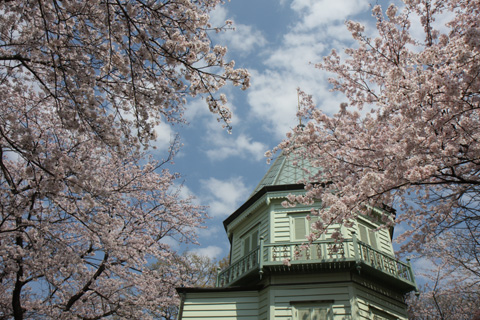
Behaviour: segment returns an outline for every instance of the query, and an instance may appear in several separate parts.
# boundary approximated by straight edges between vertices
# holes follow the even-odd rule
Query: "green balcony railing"
[[[254,270],[258,270],[259,264],[259,258],[258,254],[260,248],[258,247],[249,253],[241,259],[228,267],[217,275],[217,280],[216,287],[223,287],[228,285],[239,279],[248,273]]]
[[[320,262],[328,260],[333,260],[344,259],[349,257],[353,258],[351,251],[352,250],[348,244],[352,242],[351,240],[346,240],[341,243],[336,243],[333,241],[316,241],[309,245],[299,242],[278,243],[272,244],[265,244],[263,250],[267,257],[264,256],[265,263],[275,264],[282,263],[288,264],[300,262]]]
[[[332,240],[316,241],[308,246],[300,242],[291,242],[267,244],[261,238],[260,246],[249,253],[241,259],[237,261],[227,268],[217,274],[217,287],[223,287],[228,286],[243,278],[243,277],[256,271],[262,274],[264,268],[272,267],[282,265],[293,265],[310,264],[333,263],[341,261],[354,263],[358,266],[362,264],[366,265],[379,271],[383,274],[393,277],[416,287],[415,280],[410,263],[404,263],[387,254],[373,248],[367,244],[357,240],[354,234],[353,239],[346,239],[342,242],[335,242]]]
[[[396,277],[400,279],[415,283],[415,281],[412,270],[411,265],[403,262],[374,249],[367,245],[361,242],[358,242],[359,248],[359,257],[361,261],[370,266],[376,269],[388,274]]]

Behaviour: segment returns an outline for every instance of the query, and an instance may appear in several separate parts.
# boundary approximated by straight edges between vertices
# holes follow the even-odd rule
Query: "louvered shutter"
[[[258,241],[259,231],[257,230],[255,230],[252,235],[251,242],[251,246],[250,251],[257,248],[259,244]]]
[[[298,312],[298,319],[301,320],[310,320],[310,310],[308,309],[299,309]]]
[[[301,217],[303,218],[294,218],[294,239],[297,240],[304,240],[306,237],[306,227],[305,218]]]
[[[249,253],[250,251],[250,237],[248,236],[244,238],[244,252],[243,254],[245,255]]]
[[[369,242],[367,231],[366,227],[364,225],[360,224],[358,224],[358,227],[360,235],[360,240],[365,243],[368,244]]]
[[[370,244],[372,248],[377,249],[378,249],[376,238],[376,236],[375,231],[374,231],[370,229],[369,232]]]
[[[328,310],[328,308],[322,307],[324,308],[314,307],[302,307],[297,309],[297,320],[327,320]]]
[[[313,308],[312,313],[312,317],[309,319],[314,320],[327,320],[327,311],[329,311],[325,308]]]

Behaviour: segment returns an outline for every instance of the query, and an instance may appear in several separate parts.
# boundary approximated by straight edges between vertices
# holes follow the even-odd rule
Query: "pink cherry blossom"
[[[401,10],[392,5],[384,12],[378,5],[371,10],[376,22],[377,37],[367,37],[364,25],[356,22],[347,22],[347,26],[357,43],[355,47],[346,49],[344,58],[334,51],[316,66],[335,75],[330,80],[333,89],[344,94],[348,104],[342,104],[338,113],[330,117],[317,108],[309,95],[302,93],[300,115],[308,117],[309,121],[304,128],[296,128],[278,148],[291,155],[293,159],[304,158],[320,170],[309,179],[317,184],[307,184],[305,198],[289,198],[288,205],[320,200],[324,207],[313,214],[320,216],[324,224],[335,222],[347,225],[360,214],[368,214],[367,208],[384,207],[386,216],[396,210],[396,223],[404,224],[406,231],[398,238],[402,245],[402,251],[419,254],[440,261],[462,275],[463,280],[456,283],[478,289],[480,267],[478,254],[466,257],[462,252],[464,243],[471,245],[471,252],[479,252],[480,227],[479,223],[480,173],[480,56],[479,1],[456,0],[422,1],[405,1],[405,9]],[[410,29],[415,16],[419,16],[424,34],[422,39],[416,39]],[[434,21],[441,15],[451,19],[443,29],[436,30]],[[384,216],[385,228],[395,223]],[[443,290],[451,293],[452,280]]]
[[[0,1],[0,8],[0,160],[0,314],[7,319],[98,319],[102,318],[149,319],[164,315],[169,306],[178,304],[174,288],[189,282],[184,263],[169,243],[196,242],[195,230],[205,218],[204,209],[181,195],[177,175],[166,168],[180,145],[175,141],[163,159],[154,160],[145,154],[155,136],[155,127],[161,122],[183,122],[184,104],[188,96],[203,96],[212,111],[228,128],[231,114],[226,105],[227,97],[216,92],[228,82],[246,89],[250,84],[247,70],[234,68],[234,62],[225,60],[226,48],[212,45],[208,33],[230,25],[211,27],[208,16],[220,0],[182,1],[39,1]]]

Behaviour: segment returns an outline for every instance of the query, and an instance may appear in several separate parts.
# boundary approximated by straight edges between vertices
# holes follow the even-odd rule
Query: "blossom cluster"
[[[155,126],[162,122],[182,122],[185,100],[189,96],[204,96],[211,110],[228,126],[231,114],[226,106],[227,98],[216,91],[229,82],[246,89],[249,85],[248,71],[234,68],[234,62],[225,60],[226,48],[211,44],[208,32],[223,29],[210,26],[209,14],[220,0],[126,1],[41,1],[1,1],[0,6],[0,134],[0,312],[6,318],[25,319],[96,319],[105,318],[146,319],[164,315],[176,301],[174,288],[188,282],[186,265],[168,243],[195,242],[195,230],[205,218],[203,208],[193,204],[192,199],[181,195],[177,175],[166,168],[179,146],[174,142],[164,160],[154,160],[143,153],[155,137]],[[150,266],[161,261],[155,269]]]
[[[398,239],[402,243],[402,250],[433,256],[427,247],[451,231],[454,239],[468,239],[478,253],[480,232],[479,218],[480,176],[480,32],[478,22],[480,2],[462,0],[418,1],[406,1],[403,11],[392,5],[384,13],[380,5],[371,9],[376,22],[377,34],[373,39],[365,34],[365,28],[357,22],[348,22],[347,26],[357,43],[356,48],[345,49],[345,59],[334,51],[316,66],[335,75],[330,80],[334,90],[344,94],[349,104],[342,104],[338,113],[332,116],[324,113],[316,107],[310,96],[302,94],[300,115],[308,118],[309,122],[303,127],[296,128],[277,148],[297,159],[304,158],[313,166],[318,168],[318,173],[309,179],[316,184],[307,184],[305,197],[289,198],[288,204],[322,201],[322,208],[316,212],[323,224],[342,223],[347,226],[359,215],[368,213],[371,207],[397,208],[396,220],[390,219],[391,210],[385,210],[384,227],[388,228],[396,223],[402,223],[406,230]],[[477,255],[464,256],[457,254],[455,259],[448,258],[451,265],[462,270],[478,281],[480,268]],[[411,18],[419,16],[425,39],[416,39],[411,30]],[[436,246],[438,252],[451,252],[435,256],[440,260],[454,255],[451,248],[461,247],[461,242],[444,247]],[[435,18],[439,16],[452,18],[442,29],[436,29]]]

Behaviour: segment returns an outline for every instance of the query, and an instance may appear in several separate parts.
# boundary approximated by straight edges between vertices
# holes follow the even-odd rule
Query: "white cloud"
[[[189,252],[189,253],[193,253],[198,255],[201,256],[205,256],[210,258],[211,259],[216,259],[220,258],[223,251],[223,249],[217,246],[207,246],[209,247],[195,249],[190,251]]]
[[[335,24],[331,24],[324,27],[325,31],[325,36],[330,38],[329,45],[327,49],[329,52],[333,48],[340,48],[345,47],[345,43],[349,43],[353,40],[351,33],[346,27],[344,23],[339,23]],[[359,22],[363,24],[361,20]]]
[[[180,185],[176,184],[174,186],[174,192],[178,192],[179,198],[182,199],[190,199],[193,205],[201,205],[200,199],[194,194],[190,188],[189,188],[184,184]]]
[[[265,38],[261,32],[247,25],[233,23],[234,30],[229,30],[217,34],[216,38],[218,38],[220,43],[225,44],[229,49],[234,51],[238,54],[247,53],[251,52],[256,48],[265,45],[267,42]],[[226,20],[232,20],[227,15],[227,10],[223,7],[219,6],[211,13],[210,20],[213,26],[223,26]]]
[[[415,12],[411,12],[409,15],[411,23],[410,31],[414,39],[422,43],[426,38],[425,30],[421,22],[421,18]],[[432,24],[433,28],[444,34],[448,34],[450,30],[446,25],[449,22],[454,18],[454,14],[449,11],[445,11],[441,14],[436,14],[435,19]],[[417,50],[421,50],[418,47]]]
[[[247,53],[253,51],[257,47],[264,46],[267,42],[263,35],[258,31],[255,30],[250,26],[240,24],[236,25],[234,24],[236,30],[231,31],[221,34],[220,38],[227,43],[229,50],[234,50],[238,53]]]
[[[172,249],[178,250],[180,247],[180,242],[177,240],[169,236],[168,236],[161,238],[160,242],[167,245]]]
[[[268,59],[264,61],[265,65],[273,69],[282,70],[298,77],[302,75],[308,77],[315,76],[318,71],[314,72],[314,67],[312,63],[318,63],[326,48],[324,44],[320,42],[315,43],[312,38],[312,43],[299,43],[289,44],[271,53]],[[296,35],[286,35],[296,38]],[[303,38],[300,35],[299,38]]]
[[[287,71],[279,70],[267,70],[262,73],[252,72],[252,87],[248,94],[248,101],[252,109],[253,116],[263,120],[265,129],[273,134],[277,139],[281,139],[285,138],[285,133],[291,130],[299,123],[296,114],[298,107],[297,89],[298,87],[307,93],[313,95],[314,99],[321,110],[328,113],[337,112],[339,104],[346,100],[339,94],[334,94],[329,91],[329,85],[327,79],[327,74],[321,72],[310,65],[310,70],[303,72],[296,72],[293,68]]]
[[[207,156],[212,160],[224,160],[229,157],[250,158],[260,161],[264,159],[264,154],[267,149],[266,145],[260,142],[253,141],[250,137],[244,134],[236,135],[232,135],[218,134],[212,142],[214,147],[206,151]]]
[[[186,120],[190,123],[192,123],[198,119],[199,118],[211,115],[211,113],[208,108],[206,101],[200,98],[196,99],[195,99],[188,102],[185,108],[184,116]]]
[[[295,11],[303,15],[303,20],[296,27],[302,30],[310,30],[322,26],[328,25],[334,22],[344,22],[347,17],[360,13],[369,8],[369,1],[365,0],[339,0],[335,1],[327,0],[294,0],[291,5],[291,8]]]
[[[264,124],[264,129],[274,134],[277,139],[283,139],[286,133],[298,124],[296,113],[298,107],[297,92],[297,87],[313,96],[313,100],[322,111],[329,114],[336,113],[341,102],[345,102],[346,98],[342,94],[330,92],[329,73],[316,69],[313,64],[320,62],[330,53],[332,48],[337,48],[341,52],[343,48],[352,46],[352,40],[351,35],[344,24],[345,20],[352,18],[358,20],[354,15],[361,13],[370,14],[369,0],[341,0],[335,1],[319,0],[294,0],[291,4],[291,9],[298,14],[299,19],[290,28],[288,33],[284,34],[282,41],[277,47],[264,50],[259,56],[266,57],[261,61],[266,68],[254,70],[250,69],[252,76],[252,87],[247,91],[248,102],[251,107],[251,116],[262,120]]]
[[[233,128],[234,134],[228,134],[227,130],[221,126],[223,124],[216,121],[217,115],[211,113],[203,100],[196,99],[190,102],[187,106],[185,114],[186,120],[191,124],[201,122],[205,132],[203,139],[205,146],[202,147],[209,158],[214,161],[221,161],[231,157],[237,157],[251,159],[258,161],[263,161],[265,152],[268,148],[265,144],[254,140],[247,134],[243,133],[239,133],[235,130],[236,126],[241,120],[235,112],[235,107],[230,101],[227,105],[233,113],[233,116],[231,124]],[[225,91],[228,97],[233,98],[234,94],[228,94],[228,87]]]
[[[189,100],[185,108],[184,116],[186,121],[191,125],[198,125],[197,123],[202,120],[202,126],[208,128],[208,130],[213,130],[219,133],[225,133],[226,131],[222,126],[222,120],[218,121],[218,115],[211,112],[205,100],[200,98]],[[225,86],[217,93],[217,97],[220,92],[225,94],[228,100],[227,106],[233,114],[230,125],[234,125],[239,122],[239,118],[235,112],[236,107],[233,103],[234,98],[235,98],[234,94],[237,88],[233,88],[232,86]]]
[[[210,178],[206,180],[200,180],[205,195],[201,197],[204,199],[205,204],[209,206],[208,212],[211,217],[225,217],[231,214],[237,209],[241,202],[245,200],[249,194],[249,190],[245,185],[241,177],[236,177],[226,180],[219,180],[214,178]]]
[[[224,237],[225,241],[225,245],[228,241],[228,239],[225,233],[225,231],[222,224],[220,223],[215,222],[215,223],[210,225],[206,228],[198,228],[196,231],[199,238],[200,239],[208,239],[215,238],[215,239],[219,238]],[[203,245],[203,242],[199,244]]]
[[[252,87],[248,94],[248,102],[252,108],[253,115],[258,118],[263,119],[264,125],[266,129],[274,134],[276,138],[281,139],[285,137],[285,133],[294,127],[297,123],[296,113],[297,111],[297,101],[296,90],[299,85],[297,77],[293,74],[287,77],[285,73],[270,70],[262,74],[254,72],[252,74]]]
[[[258,53],[258,57],[264,57],[260,62],[266,67],[261,72],[250,68],[252,86],[247,92],[247,100],[251,108],[249,117],[261,120],[266,131],[272,133],[276,139],[283,139],[286,133],[299,124],[296,115],[298,105],[297,98],[297,87],[312,95],[319,108],[330,114],[337,112],[339,104],[346,100],[341,94],[329,92],[328,74],[315,68],[312,63],[317,63],[335,47],[339,48],[352,46],[351,36],[344,24],[345,20],[359,13],[369,13],[369,0],[341,0],[337,1],[295,0],[291,4],[291,9],[298,14],[299,20],[290,26],[288,33],[284,35],[280,44],[276,47],[269,46]],[[220,126],[209,117],[208,131],[207,135],[212,147],[206,147],[207,155],[212,159],[224,160],[229,157],[247,156],[262,161],[265,148],[260,142],[256,142],[248,135],[226,138],[224,132],[216,129]],[[266,42],[263,36],[251,27],[239,24],[237,28],[238,32],[223,32],[218,35],[236,53],[243,50],[249,51],[256,47],[261,48]],[[213,25],[223,25],[229,14],[224,7],[220,7],[213,12],[211,20]],[[195,105],[186,116],[190,120],[204,113]],[[235,121],[245,120],[234,117]]]
[[[222,6],[217,6],[210,14],[210,23],[215,27],[223,26],[224,25],[226,20],[228,20],[227,15],[227,10]]]
[[[156,139],[152,144],[156,149],[155,153],[161,153],[167,151],[174,139],[175,134],[170,124],[163,122],[159,125],[155,126]]]

